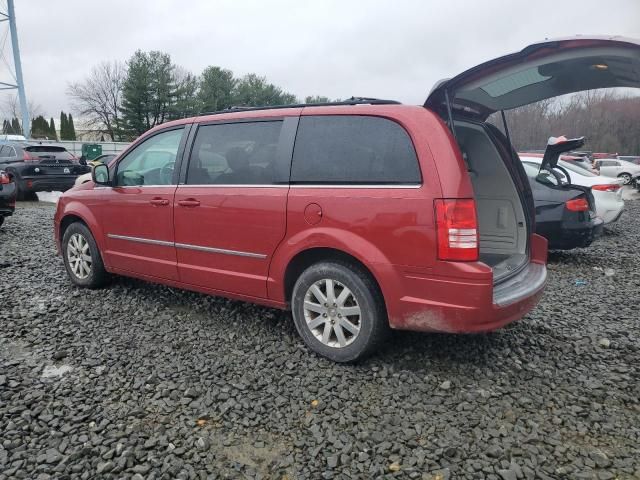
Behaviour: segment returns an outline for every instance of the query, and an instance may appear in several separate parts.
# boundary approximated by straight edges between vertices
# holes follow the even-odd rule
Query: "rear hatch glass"
[[[30,146],[24,147],[25,153],[26,151],[31,158],[39,158],[41,162],[47,163],[51,162],[56,163],[72,163],[74,156],[63,147],[44,145],[38,145],[36,146]]]
[[[439,82],[429,95],[425,106],[441,113],[447,112],[442,108],[449,96],[451,108],[456,112],[483,120],[496,111],[507,110],[557,96],[591,89],[621,87],[640,88],[640,41],[621,37],[579,37],[548,40],[531,45],[521,51],[488,61],[470,69],[450,79]]]

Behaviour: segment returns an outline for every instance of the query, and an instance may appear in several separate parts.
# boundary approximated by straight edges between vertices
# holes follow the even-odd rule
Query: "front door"
[[[122,156],[116,167],[112,187],[104,187],[99,208],[105,239],[106,248],[104,252],[105,261],[110,268],[121,271],[164,279],[178,280],[173,228],[173,201],[177,182],[174,178],[174,165],[184,146],[185,127],[162,131],[147,138]]]
[[[180,280],[189,284],[254,297],[266,297],[268,269],[272,255],[285,234],[290,150],[283,152],[281,139],[284,121],[279,119],[250,121],[204,125],[199,126],[194,141],[184,181],[176,190],[174,209],[175,240]],[[286,172],[286,177],[280,180],[281,172]],[[286,168],[280,168],[282,162],[286,163]]]

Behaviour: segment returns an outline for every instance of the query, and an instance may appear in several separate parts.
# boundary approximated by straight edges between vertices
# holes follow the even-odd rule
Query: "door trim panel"
[[[107,234],[108,237],[113,239],[126,240],[139,243],[167,246],[173,247],[175,246],[174,242],[144,238],[128,236],[113,234]]]
[[[108,237],[114,239],[125,240],[139,243],[173,247],[178,248],[187,249],[205,252],[254,258],[263,259],[267,258],[267,254],[262,254],[251,252],[247,252],[224,249],[181,243],[176,243],[167,241],[152,239],[112,234],[107,234]]]

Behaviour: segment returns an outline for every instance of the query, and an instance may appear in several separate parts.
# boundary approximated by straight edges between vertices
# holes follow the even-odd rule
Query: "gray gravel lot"
[[[396,332],[380,354],[357,366],[337,365],[309,353],[300,341],[288,313],[121,278],[101,291],[78,290],[70,285],[52,241],[52,204],[24,203],[0,230],[0,478],[260,478],[295,479],[299,478],[550,479],[640,479],[640,342],[638,312],[640,284],[640,201],[629,202],[620,223],[589,249],[550,255],[550,282],[541,304],[523,320],[506,329],[487,335],[461,336]]]

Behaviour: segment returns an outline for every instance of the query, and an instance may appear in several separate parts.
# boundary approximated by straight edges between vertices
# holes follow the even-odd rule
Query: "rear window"
[[[65,160],[70,160],[74,158],[64,147],[51,146],[43,145],[39,145],[35,146],[30,146],[24,147],[24,150],[30,153],[34,156],[52,156],[58,159]]]
[[[573,172],[582,176],[589,177],[596,177],[597,175],[591,172],[584,167],[568,162],[564,161],[559,161],[559,165]]]
[[[368,116],[306,116],[300,118],[295,144],[290,182],[303,184],[420,184],[421,177],[415,150],[409,135],[399,124],[384,118]]]

